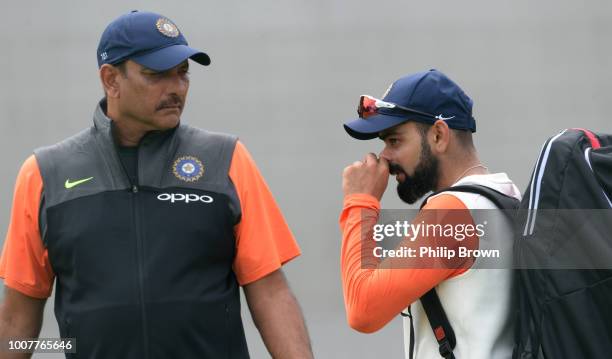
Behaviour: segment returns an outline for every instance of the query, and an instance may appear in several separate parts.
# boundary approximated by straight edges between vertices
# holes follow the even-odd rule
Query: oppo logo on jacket
[[[171,204],[176,202],[188,204],[191,203],[199,203],[197,202],[206,203],[211,203],[214,201],[213,197],[206,195],[200,195],[192,193],[185,194],[183,193],[163,193],[157,196],[158,201],[169,201]]]

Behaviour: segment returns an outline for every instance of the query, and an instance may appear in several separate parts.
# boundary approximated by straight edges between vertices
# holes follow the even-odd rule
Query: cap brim
[[[189,58],[205,66],[209,65],[211,61],[208,55],[205,53],[185,45],[173,45],[142,55],[132,57],[131,59],[139,64],[155,71],[164,71],[172,68]]]
[[[403,123],[410,120],[405,117],[401,117],[379,114],[378,115],[372,116],[365,119],[360,118],[346,123],[344,124],[344,128],[351,137],[361,140],[370,140],[378,137],[380,132]]]

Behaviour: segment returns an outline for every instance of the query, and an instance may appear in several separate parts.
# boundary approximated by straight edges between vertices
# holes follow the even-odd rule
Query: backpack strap
[[[446,359],[454,359],[453,349],[456,347],[456,339],[454,331],[448,319],[437,294],[434,287],[419,299],[428,318],[429,322],[439,346],[439,352],[442,357]]]
[[[434,196],[444,192],[454,191],[455,192],[461,192],[478,194],[490,200],[498,209],[519,209],[520,201],[515,198],[486,186],[480,185],[458,185],[437,191],[428,196],[422,203],[420,208],[422,209],[426,204],[428,199]]]
[[[456,338],[454,332],[434,287],[420,298],[421,303],[428,318],[429,322],[439,346],[439,352],[442,357],[446,359],[454,359],[453,349],[456,347]],[[429,198],[443,192],[452,191],[479,194],[490,200],[500,209],[518,209],[520,202],[516,199],[498,191],[488,187],[480,185],[460,185],[447,188],[433,193],[424,200],[419,208],[423,209]],[[410,350],[410,359],[412,359],[412,355],[414,343],[412,316],[409,315],[411,323]]]

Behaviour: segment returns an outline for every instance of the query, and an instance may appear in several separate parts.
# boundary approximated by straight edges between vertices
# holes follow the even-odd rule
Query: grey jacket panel
[[[237,138],[233,135],[211,132],[181,124],[175,131],[174,136],[165,143],[148,138],[144,138],[139,155],[139,161],[148,158],[155,158],[156,160],[146,166],[139,166],[139,185],[159,188],[180,187],[225,193],[237,199],[228,174]],[[186,182],[177,177],[174,173],[174,165],[177,160],[184,157],[193,157],[201,161],[204,167],[202,177],[193,182]],[[147,136],[155,136],[154,133]]]
[[[108,149],[99,140],[95,129],[91,128],[54,145],[37,149],[34,152],[42,177],[45,196],[45,206],[48,208],[73,199],[106,191],[120,190],[130,188],[130,185],[118,159],[114,160],[117,155],[112,148]],[[92,179],[72,188],[66,188],[69,183],[85,179],[92,177]],[[108,160],[108,156],[113,156],[112,160]]]

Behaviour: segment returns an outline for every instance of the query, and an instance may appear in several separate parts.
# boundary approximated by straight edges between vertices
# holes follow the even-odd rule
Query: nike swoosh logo
[[[66,189],[70,189],[81,184],[89,181],[93,179],[95,177],[88,177],[90,178],[86,178],[72,182],[71,183],[69,179],[67,179],[65,183],[65,187]]]
[[[456,116],[446,117],[446,118],[441,115],[443,114],[438,114],[440,115],[436,116],[436,118],[444,121],[447,120],[449,120],[455,117]]]

